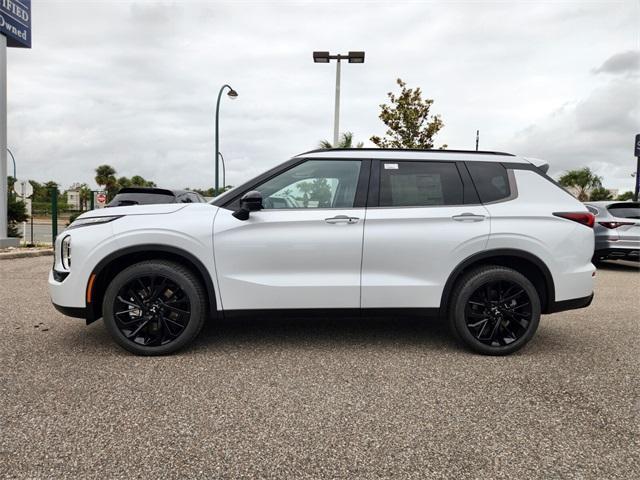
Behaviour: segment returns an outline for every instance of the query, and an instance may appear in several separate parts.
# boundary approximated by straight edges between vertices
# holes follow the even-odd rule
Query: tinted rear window
[[[393,207],[416,206],[458,205],[463,204],[463,184],[455,163],[437,162],[407,161],[382,161],[381,166],[380,193],[380,206],[389,206]]]
[[[499,163],[489,162],[467,162],[466,164],[470,173],[482,203],[486,203],[501,200],[507,198],[511,194],[507,172],[504,166]]]
[[[122,194],[117,194],[108,205],[109,207],[132,205],[163,204],[170,203],[175,203],[175,197],[173,196],[161,194],[133,193],[126,193]]]
[[[640,203],[633,203],[626,203],[616,204],[610,205],[607,209],[612,215],[616,217],[625,218],[640,219]]]

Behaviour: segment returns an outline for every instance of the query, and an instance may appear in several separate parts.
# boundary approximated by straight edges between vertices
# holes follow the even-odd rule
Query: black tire
[[[499,266],[484,266],[468,272],[456,283],[450,299],[449,318],[450,329],[456,338],[475,352],[486,355],[506,355],[514,352],[526,345],[536,332],[539,324],[541,309],[539,294],[534,286],[524,275],[510,268]]]
[[[123,348],[135,354],[144,356],[165,355],[178,351],[191,343],[201,331],[207,314],[207,295],[201,283],[191,270],[177,263],[163,260],[149,260],[132,265],[116,275],[108,286],[104,296],[103,307],[103,318],[107,329],[114,340]],[[139,304],[143,308],[136,308]]]

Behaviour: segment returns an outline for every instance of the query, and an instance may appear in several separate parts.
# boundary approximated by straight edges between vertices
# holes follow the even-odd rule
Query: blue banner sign
[[[7,37],[7,47],[14,47],[31,48],[31,0],[0,0],[0,33]]]

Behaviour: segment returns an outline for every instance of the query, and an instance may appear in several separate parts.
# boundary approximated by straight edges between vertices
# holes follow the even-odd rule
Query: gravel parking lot
[[[438,323],[413,320],[258,320],[208,325],[196,347],[169,358],[138,358],[119,349],[109,338],[101,321],[89,326],[58,314],[50,304],[45,281],[52,257],[0,261],[0,393],[0,475],[5,478],[383,478],[640,478],[640,272],[630,265],[606,265],[598,271],[595,303],[590,308],[543,317],[537,336],[524,351],[506,358],[480,357],[460,349]]]

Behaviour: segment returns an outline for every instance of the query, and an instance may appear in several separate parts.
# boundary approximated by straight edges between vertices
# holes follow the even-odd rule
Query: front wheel
[[[177,263],[161,260],[149,260],[132,265],[116,275],[109,285],[105,293],[103,305],[103,316],[107,330],[118,344],[127,350],[138,355],[162,355],[172,353],[191,343],[200,332],[205,321],[207,304],[205,292],[198,278],[188,269]]]
[[[540,299],[536,288],[524,275],[510,268],[498,266],[489,266],[476,269],[464,275],[457,284],[452,295],[449,316],[450,327],[456,337],[473,350],[484,355],[504,355],[512,353],[523,347],[533,336],[538,326],[541,313]]]

